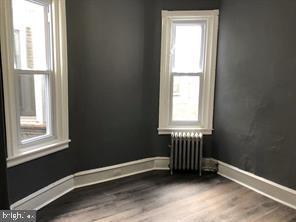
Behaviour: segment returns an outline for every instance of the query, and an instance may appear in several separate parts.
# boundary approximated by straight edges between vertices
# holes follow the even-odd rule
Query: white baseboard
[[[91,170],[84,171],[74,174],[74,184],[75,188],[83,187],[112,180],[133,175],[142,173],[154,170],[158,170],[163,169],[168,170],[168,165],[169,159],[165,157],[157,157],[153,158],[148,158],[140,160],[125,163]]]
[[[154,159],[154,170],[169,170],[169,161],[170,163],[169,157],[158,157]]]
[[[64,178],[53,183],[16,202],[11,205],[11,209],[26,210],[38,210],[55,200],[76,188],[87,186],[104,182],[133,175],[154,170],[168,170],[169,158],[167,157],[155,157],[153,158],[148,158],[139,160],[101,168],[79,172]]]
[[[38,210],[55,200],[69,192],[73,190],[74,186],[74,179],[73,175],[72,175],[61,179],[41,189],[22,199],[14,203],[10,206],[11,209],[16,210]]]
[[[250,189],[283,204],[292,208],[296,209],[296,190],[294,190],[276,183],[258,176],[254,174],[250,173],[233,166],[220,161],[218,161],[219,167],[218,174],[229,179]]]

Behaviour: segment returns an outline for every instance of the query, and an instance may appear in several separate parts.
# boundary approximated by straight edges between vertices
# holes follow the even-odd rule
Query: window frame
[[[7,142],[7,165],[10,167],[41,157],[67,148],[69,147],[68,118],[68,78],[67,55],[66,22],[66,17],[65,0],[32,0],[32,2],[46,2],[51,4],[52,22],[52,28],[51,54],[52,60],[49,64],[49,70],[43,71],[47,73],[51,72],[48,78],[52,79],[50,88],[51,92],[51,97],[48,103],[52,103],[52,124],[54,136],[43,138],[45,139],[36,140],[28,146],[20,148],[19,139],[19,131],[17,97],[16,95],[18,88],[16,71],[20,71],[14,68],[14,36],[12,16],[12,0],[0,0],[0,30],[3,78],[4,101],[5,109],[6,138]]]
[[[219,10],[182,11],[171,11],[163,10],[162,15],[161,51],[160,78],[159,114],[159,121],[158,134],[171,134],[172,132],[181,131],[185,132],[192,131],[200,132],[204,134],[212,134],[213,126],[214,91],[215,83],[216,63],[218,28],[218,22]],[[172,56],[170,51],[171,49],[171,44],[173,40],[173,23],[180,21],[200,21],[205,23],[205,32],[203,41],[205,41],[203,73],[200,79],[201,84],[200,93],[199,115],[200,117],[199,121],[193,122],[180,121],[176,122],[171,121],[172,111],[172,104],[173,72],[171,72],[171,68]],[[193,73],[198,75],[201,73]]]
[[[53,111],[55,103],[54,93],[53,62],[53,38],[52,34],[53,26],[52,4],[51,0],[27,0],[30,2],[43,6],[46,12],[44,20],[45,33],[45,37],[46,69],[42,70],[38,69],[25,69],[14,67],[14,77],[16,82],[19,77],[23,76],[27,76],[44,75],[46,79],[46,87],[49,93],[48,98],[48,111],[50,112],[47,121],[47,127],[46,131],[50,131],[50,133],[23,140],[23,141],[20,140],[21,134],[21,128],[20,124],[17,124],[17,136],[18,148],[23,150],[23,152],[30,151],[32,146],[51,141],[55,139],[55,133],[56,129],[55,124],[55,116]],[[20,88],[18,84],[16,84],[15,88],[16,98],[16,104],[20,104],[17,95],[21,94],[20,93]],[[15,49],[16,43],[13,38],[11,41],[13,46],[13,58],[16,58]],[[16,111],[17,119],[21,119],[20,111],[20,107],[16,105]],[[12,20],[12,30],[9,30],[14,33],[13,18]],[[49,11],[51,18],[48,17]],[[13,11],[11,16],[13,17]],[[50,18],[50,23],[48,22]]]

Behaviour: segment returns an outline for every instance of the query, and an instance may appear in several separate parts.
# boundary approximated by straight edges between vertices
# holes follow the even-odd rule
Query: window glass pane
[[[173,85],[172,108],[172,121],[199,121],[199,107],[200,85],[200,76],[173,76]]]
[[[46,47],[47,43],[49,40],[49,31],[48,7],[37,3],[33,1],[25,0],[12,0],[13,12],[13,23],[14,33],[15,69],[21,69],[48,70],[48,59]]]
[[[49,124],[50,116],[50,106],[49,102],[50,100],[49,96],[48,77],[47,75],[18,75],[19,91],[18,95],[20,119],[19,121],[20,125],[20,136],[21,142],[25,142],[26,140],[50,134],[50,128]]]
[[[173,58],[172,65],[172,72],[179,73],[195,73],[202,72],[203,58],[203,48],[202,44],[203,44],[202,38],[203,34],[203,24],[199,22],[200,23],[187,23],[181,22],[183,23],[173,23],[173,38],[172,51],[173,55],[172,60]]]

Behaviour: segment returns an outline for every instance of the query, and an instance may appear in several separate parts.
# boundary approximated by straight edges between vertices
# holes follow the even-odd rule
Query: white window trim
[[[213,126],[214,91],[215,84],[216,62],[217,41],[218,31],[218,22],[219,10],[204,10],[202,11],[162,11],[162,32],[161,47],[160,88],[159,111],[159,126],[158,130],[159,134],[169,134],[178,131],[193,131],[200,132],[204,134],[212,134]],[[201,122],[199,126],[175,125],[171,125],[169,117],[170,109],[170,66],[169,62],[170,58],[171,25],[173,20],[179,20],[177,19],[191,20],[189,19],[196,20],[200,19],[206,21],[207,25],[206,35],[207,45],[205,52],[205,67],[204,73],[205,73],[203,81],[204,83],[202,91],[202,109]]]
[[[14,69],[12,33],[8,30],[12,30],[12,7],[11,9],[12,0],[0,0],[0,27],[1,47],[3,76],[4,96],[6,130],[8,158],[7,161],[8,168],[64,149],[69,148],[68,118],[68,83],[67,50],[66,17],[65,0],[52,0],[53,27],[53,40],[54,44],[53,48],[54,68],[53,66],[54,76],[54,86],[55,104],[53,107],[55,117],[56,131],[55,140],[45,141],[29,148],[31,149],[22,150],[18,149],[17,132],[16,106],[15,95],[15,75],[13,75]]]

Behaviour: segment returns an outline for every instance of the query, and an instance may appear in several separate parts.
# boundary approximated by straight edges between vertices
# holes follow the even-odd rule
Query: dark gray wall
[[[103,1],[93,0],[72,0],[67,2],[67,16],[69,59],[70,125],[70,130],[73,148],[79,157],[81,170],[105,166],[143,158],[151,156],[151,151],[147,144],[147,137],[142,126],[145,116],[142,109],[143,103],[143,83],[144,39],[144,0],[107,0]]]
[[[100,0],[72,0],[67,2],[67,14],[69,57],[70,109],[70,130],[73,148],[79,157],[81,170],[99,167],[154,156],[167,156],[169,140],[168,136],[158,136],[157,130],[158,124],[158,112],[161,22],[161,9],[181,9],[186,10],[219,8],[219,0]]]
[[[214,139],[215,155],[218,159],[271,180],[296,189],[296,178],[295,167],[296,153],[295,149],[296,139],[295,133],[296,129],[296,99],[296,31],[295,27],[296,15],[296,1],[288,0],[251,0],[247,1],[241,0],[223,0],[220,15],[220,30],[218,64],[216,87],[215,118],[214,124],[215,130]]]
[[[9,200],[11,204],[24,197],[62,178],[72,174],[76,172],[76,168],[75,163],[77,158],[73,156],[73,152],[70,147],[69,149],[52,154],[35,160],[31,161],[25,163],[14,167],[8,168],[7,174],[8,176]]]

